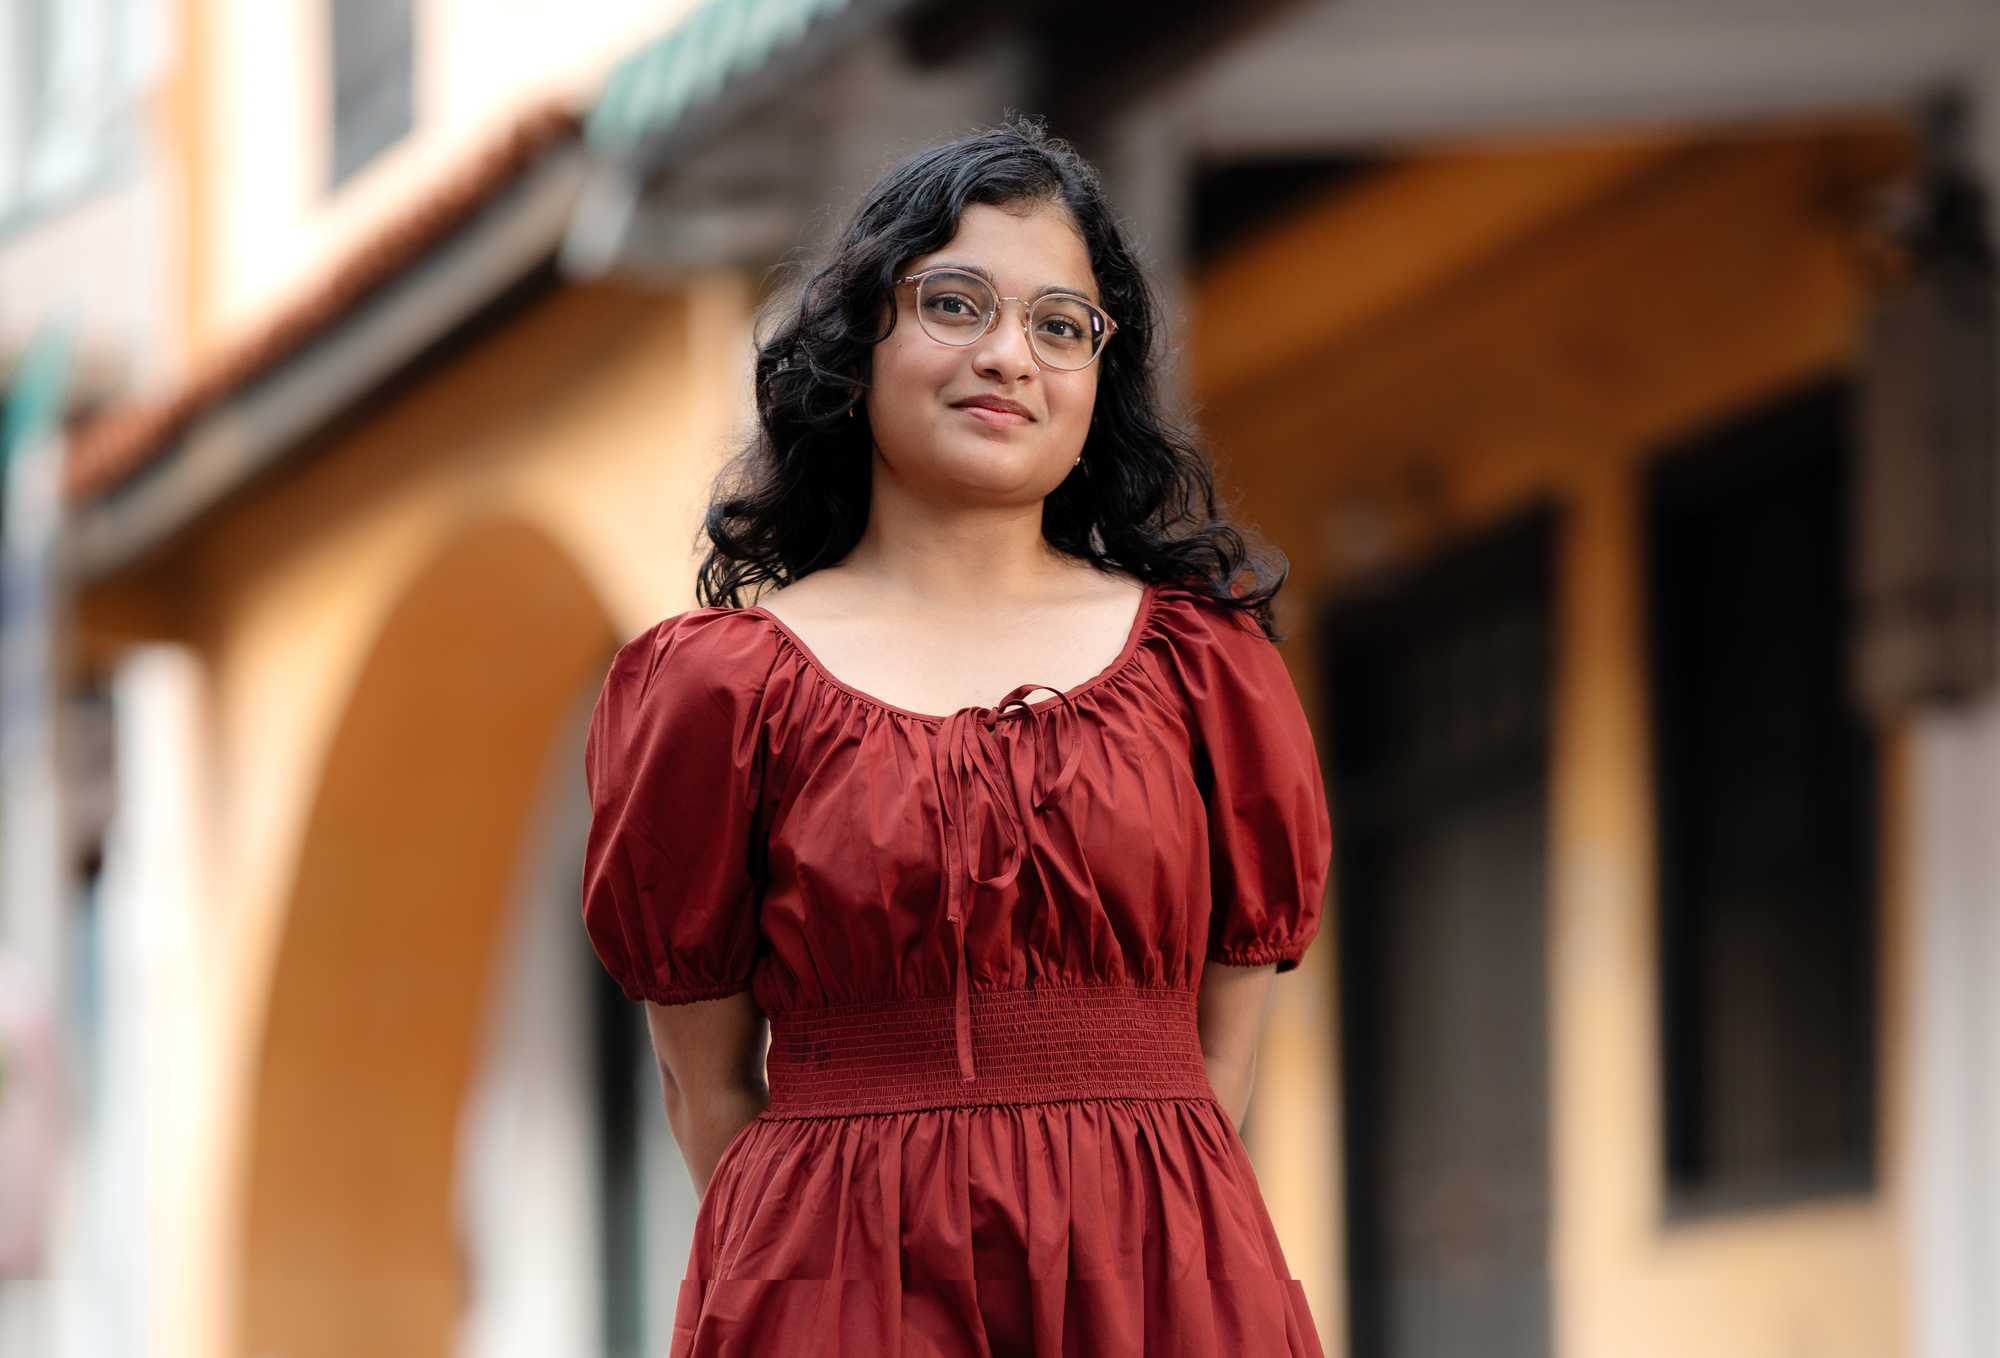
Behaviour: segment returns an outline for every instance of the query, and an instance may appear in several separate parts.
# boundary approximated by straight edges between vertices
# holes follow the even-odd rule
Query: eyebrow
[[[931,270],[949,268],[977,275],[994,287],[997,293],[998,285],[992,274],[982,266],[971,263],[942,260],[933,262],[911,272],[926,272]],[[1096,304],[1096,300],[1090,290],[1067,284],[1051,283],[1044,285],[1028,296],[1028,301],[1032,301],[1053,293],[1066,293],[1082,296]]]

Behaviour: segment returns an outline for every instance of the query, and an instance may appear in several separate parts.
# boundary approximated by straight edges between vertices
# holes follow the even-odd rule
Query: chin
[[[975,437],[940,445],[940,455],[935,464],[939,474],[958,481],[976,483],[994,489],[1025,489],[1035,481],[1038,464],[1042,461],[1032,449],[1008,445],[1005,439]]]

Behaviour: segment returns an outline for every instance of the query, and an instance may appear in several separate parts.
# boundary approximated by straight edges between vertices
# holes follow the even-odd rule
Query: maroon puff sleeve
[[[1202,680],[1192,704],[1203,754],[1198,774],[1208,814],[1212,896],[1207,958],[1227,964],[1254,966],[1275,962],[1278,973],[1294,970],[1319,929],[1332,855],[1332,836],[1326,788],[1311,729],[1280,651],[1248,615],[1218,607],[1210,610],[1212,626],[1196,650],[1195,667]]]
[[[758,680],[730,664],[723,613],[697,611],[668,618],[621,647],[612,662],[590,720],[583,759],[591,809],[582,880],[582,915],[594,952],[628,997],[667,1005],[723,997],[749,988],[757,948],[761,841],[757,827],[761,757]]]

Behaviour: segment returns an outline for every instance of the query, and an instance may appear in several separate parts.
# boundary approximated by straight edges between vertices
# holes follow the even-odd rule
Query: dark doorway
[[[1792,393],[1666,452],[1646,477],[1647,554],[1658,832],[1665,1173],[1668,1217],[1679,1219],[1873,1190],[1876,1181],[1878,752],[1871,723],[1851,700],[1847,670],[1856,619],[1846,585],[1855,473],[1853,389],[1841,378]]]
[[[1547,1251],[1550,1219],[1546,836],[1556,513],[1545,506],[1327,613],[1323,627],[1337,839],[1352,1358],[1541,1358],[1552,1350]]]

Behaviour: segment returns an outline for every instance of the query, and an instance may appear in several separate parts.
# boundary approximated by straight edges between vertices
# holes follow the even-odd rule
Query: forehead
[[[955,236],[939,249],[917,257],[910,266],[913,271],[938,263],[977,264],[990,273],[1002,293],[1025,295],[1048,286],[1061,286],[1095,298],[1096,290],[1086,246],[1066,211],[1058,206],[1039,203],[1029,210],[973,203],[962,212]]]

